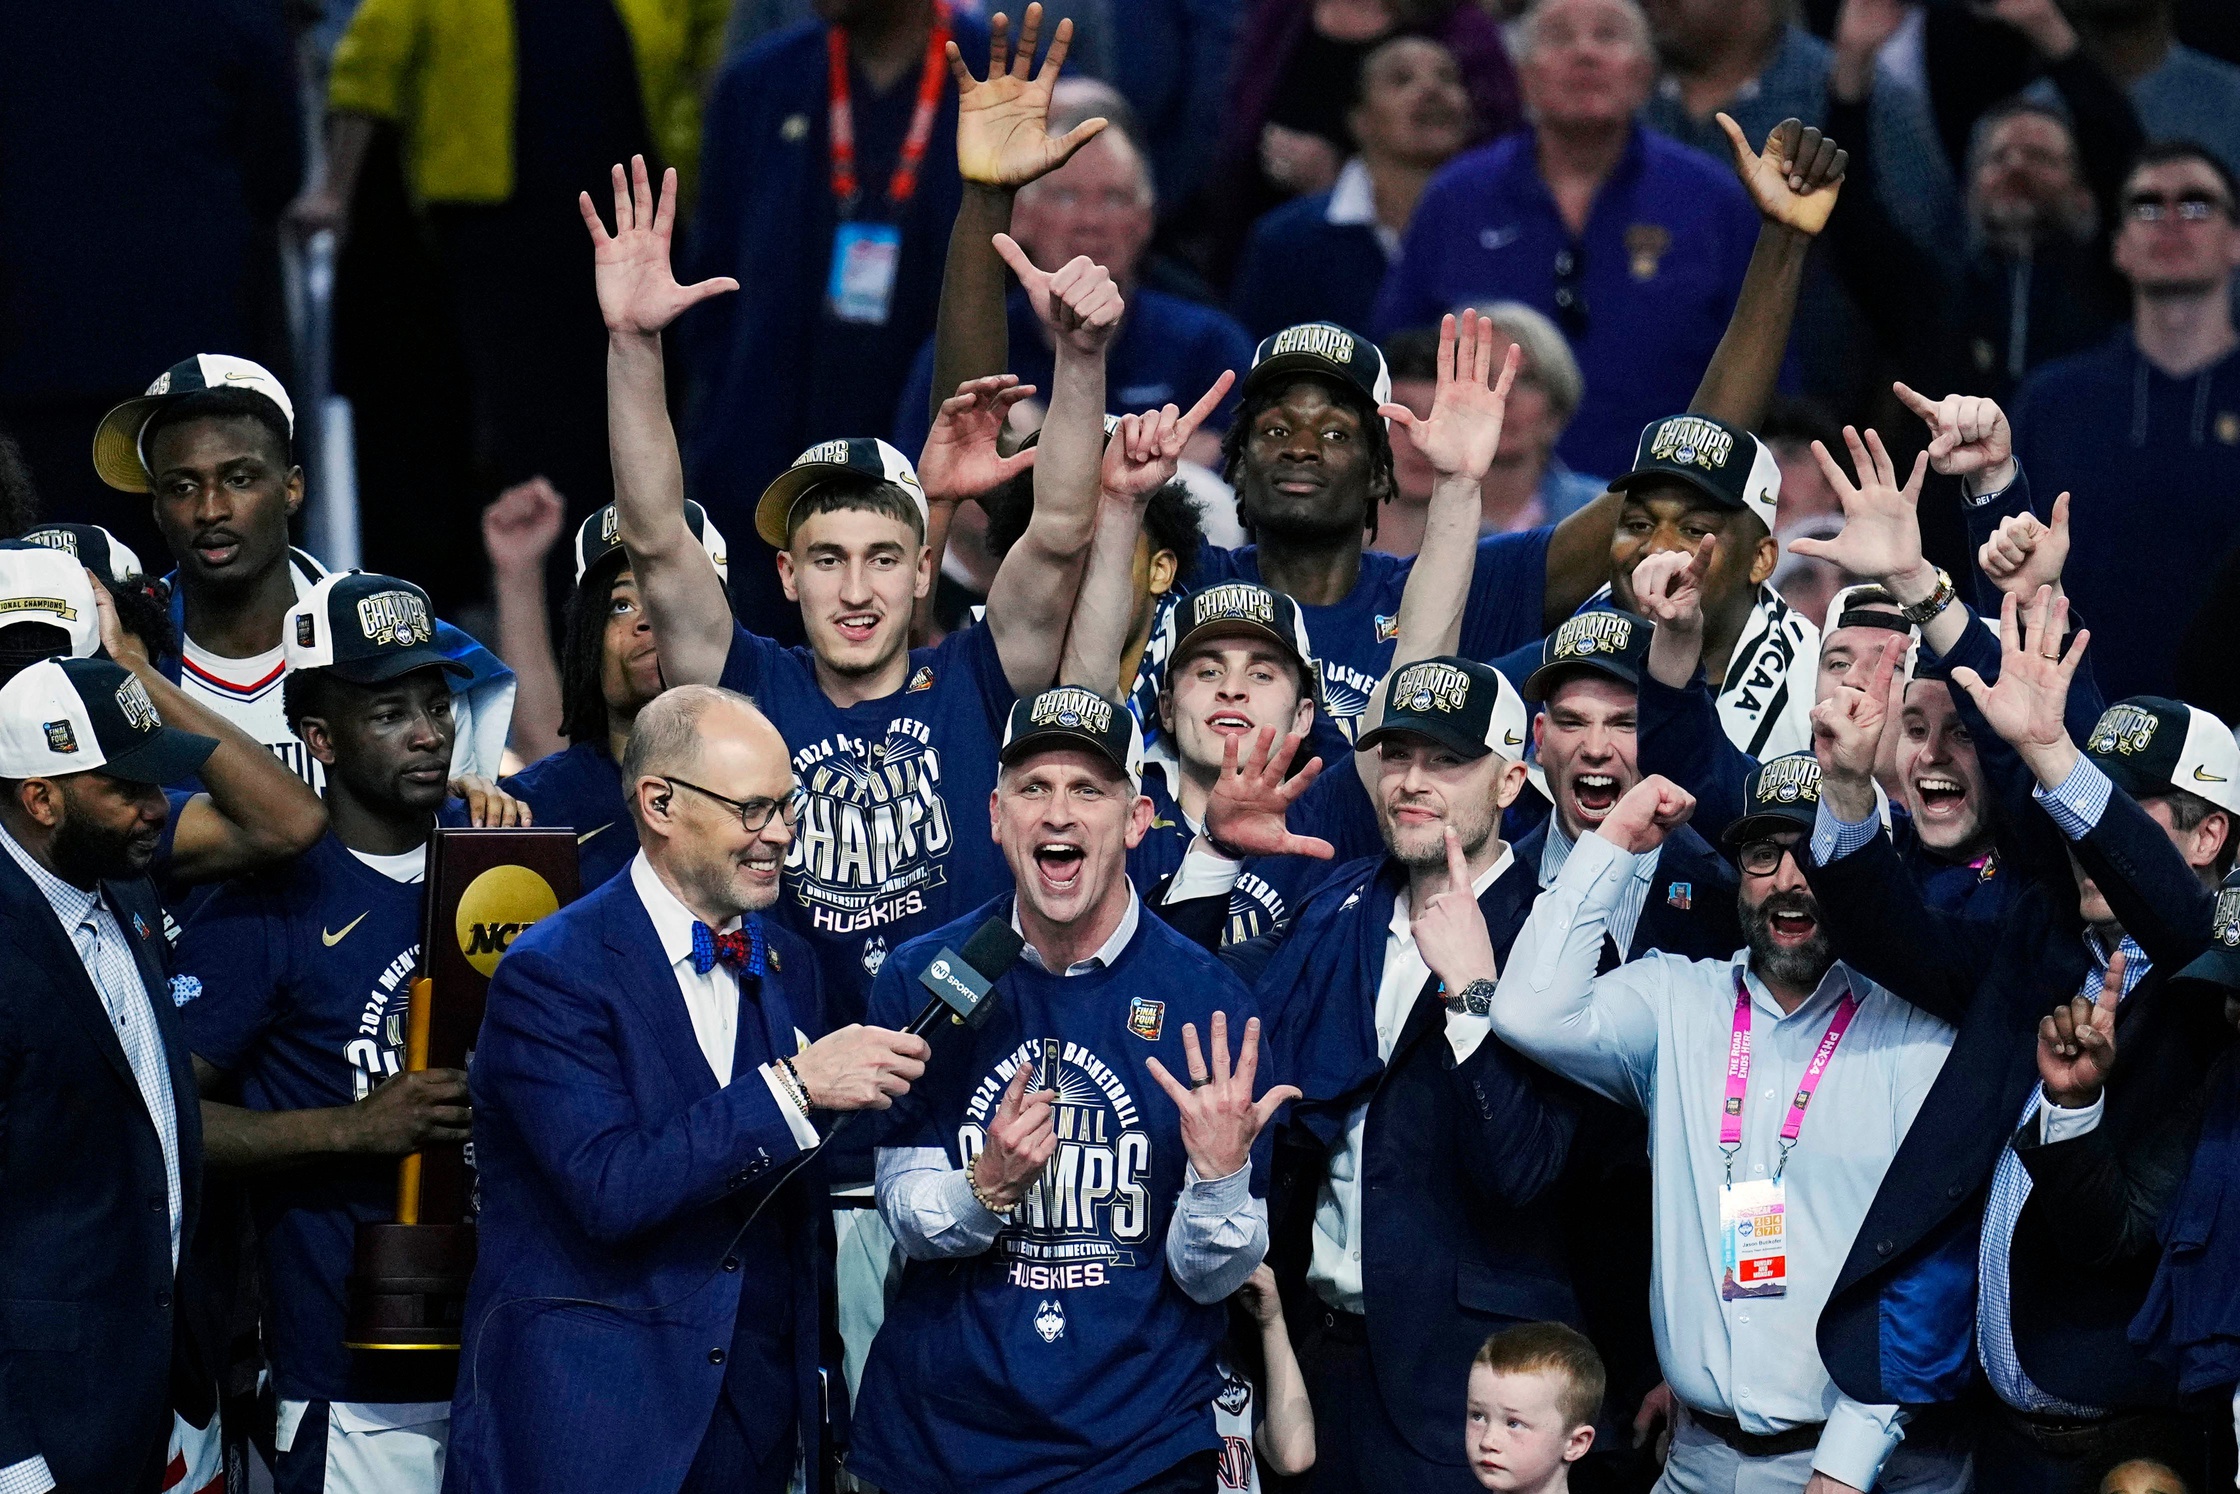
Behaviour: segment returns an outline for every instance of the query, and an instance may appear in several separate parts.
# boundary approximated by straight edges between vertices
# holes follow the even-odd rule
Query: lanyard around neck
[[[951,36],[951,13],[945,0],[937,1],[911,123],[887,191],[888,202],[898,210],[914,196],[919,171],[928,148],[946,71],[946,52]],[[837,25],[828,30],[830,171],[832,193],[841,205],[844,218],[852,215],[861,195],[856,162],[847,32]]]
[[[1742,1116],[1752,1059],[1752,1026],[1751,1001],[1741,969],[1734,976],[1736,996],[1724,1101],[1720,1127],[1720,1146],[1727,1165],[1727,1180],[1731,1185],[1733,1158],[1742,1141]],[[1807,1108],[1860,1002],[1849,990],[1841,999],[1790,1102],[1780,1131],[1781,1155],[1776,1174],[1777,1180],[1799,1137]]]

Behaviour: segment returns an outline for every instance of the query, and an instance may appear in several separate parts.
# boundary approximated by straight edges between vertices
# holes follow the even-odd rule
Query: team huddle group
[[[1003,232],[953,240],[951,278],[1016,276],[1055,353],[1047,390],[936,350],[954,384],[917,459],[868,436],[806,450],[753,509],[776,574],[744,576],[684,482],[664,385],[662,330],[732,282],[680,285],[670,270],[674,190],[636,161],[585,214],[604,320],[615,502],[579,527],[559,668],[566,749],[523,767],[504,759],[515,677],[403,577],[330,571],[288,541],[304,492],[288,391],[258,364],[195,354],[100,423],[93,459],[112,488],[149,495],[176,568],[166,582],[99,527],[57,524],[0,545],[0,1167],[0,1492],[224,1487],[221,1449],[250,1437],[293,1491],[1177,1490],[2198,1491],[2229,1471],[2240,1338],[2240,1073],[2229,1060],[2240,980],[2240,745],[2211,713],[2157,696],[2105,701],[2063,588],[2067,502],[2037,505],[1992,401],[1898,389],[1929,441],[1906,472],[1873,430],[1815,455],[1846,522],[1788,546],[1853,576],[1818,629],[1770,588],[1780,467],[1759,439],[1811,241],[1838,198],[1845,153],[1793,121],[1734,155],[1760,219],[1759,251],[1695,402],[1642,430],[1632,470],[1552,527],[1480,538],[1481,498],[1521,356],[1472,308],[1443,321],[1429,413],[1396,402],[1380,348],[1328,322],[1280,330],[1190,407],[1105,416],[1122,287],[1089,258],[1042,267]],[[404,1069],[434,827],[533,825],[573,830],[584,895],[517,936],[497,968],[468,1070]],[[469,1144],[480,1249],[457,1354],[353,1351],[345,1325],[356,1227],[394,1217],[398,1158]],[[1235,387],[1222,460],[1253,544],[1171,553],[1179,461]],[[980,616],[922,647],[951,520],[970,503],[1007,542]],[[1925,561],[1916,507],[1928,467],[1962,480],[1977,564],[1958,580]],[[1398,450],[1435,474],[1412,560],[1375,548]],[[734,621],[736,594],[775,587],[799,609],[807,645],[785,648]],[[905,1029],[963,965],[991,984],[971,1018]],[[1007,429],[1030,395],[1047,407],[1031,446]],[[244,1323],[260,1372],[234,1383]]]

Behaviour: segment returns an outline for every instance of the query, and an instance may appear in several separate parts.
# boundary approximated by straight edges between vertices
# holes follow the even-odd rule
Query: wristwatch
[[[1493,981],[1481,978],[1469,982],[1460,992],[1447,995],[1444,999],[1444,1004],[1450,1013],[1484,1017],[1490,1014],[1491,1001],[1496,987]]]
[[[1906,622],[1916,627],[1924,626],[1941,614],[1958,596],[1951,576],[1940,567],[1936,573],[1936,587],[1924,601],[1901,607],[1901,615]]]

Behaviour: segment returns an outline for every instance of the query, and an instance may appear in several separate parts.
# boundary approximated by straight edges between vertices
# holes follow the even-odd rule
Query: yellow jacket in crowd
[[[409,185],[421,202],[497,203],[510,197],[514,184],[515,52],[511,0],[363,0],[332,60],[328,108],[392,121],[402,127]],[[613,0],[631,42],[650,136],[689,193],[694,176],[701,128],[702,83],[720,59],[730,0]]]

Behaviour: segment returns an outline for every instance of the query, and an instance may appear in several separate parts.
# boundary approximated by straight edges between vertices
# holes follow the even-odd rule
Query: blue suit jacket
[[[157,1133],[102,1001],[49,903],[11,857],[0,851],[0,946],[8,961],[0,986],[0,1199],[0,1402],[0,1468],[39,1454],[63,1488],[152,1494],[159,1486],[168,1442],[182,1285],[173,1279],[166,1172]],[[132,948],[161,1035],[176,1108],[182,1193],[182,1262],[196,1226],[201,1176],[200,1109],[188,1052],[169,987],[161,908],[150,884],[138,879],[103,887]]]
[[[520,936],[494,976],[470,1077],[481,1206],[477,1266],[469,1296],[445,1489],[483,1494],[676,1490],[704,1436],[727,1375],[758,1375],[782,1392],[789,1374],[806,1423],[817,1410],[822,1210],[812,1207],[818,1164],[788,1170],[800,1152],[768,1087],[752,1072],[718,1088],[646,911],[629,876],[619,875]],[[816,966],[804,944],[765,921],[774,968],[764,980],[760,1007],[773,1052],[795,1051],[794,1028],[814,1034],[820,1021]],[[731,1364],[742,1299],[752,1314],[757,1296],[791,1302],[792,1364]],[[773,1186],[786,1190],[770,1207],[784,1235],[776,1253],[738,1246],[740,1225]]]

